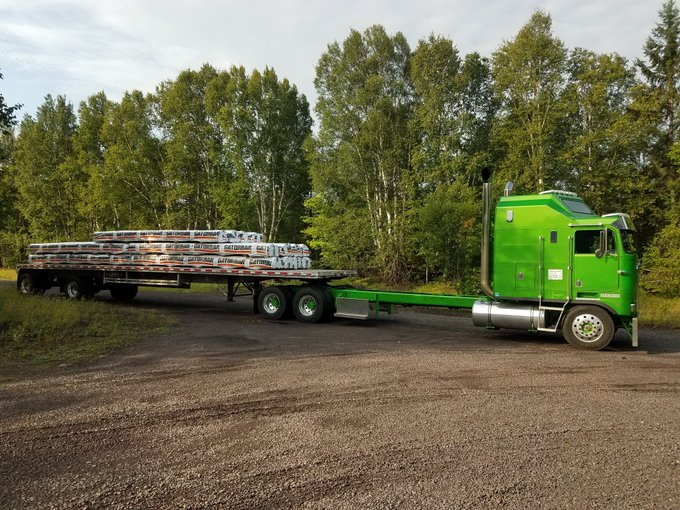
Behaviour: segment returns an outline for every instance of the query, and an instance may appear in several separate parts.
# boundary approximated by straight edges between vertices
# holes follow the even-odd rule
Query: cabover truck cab
[[[628,215],[621,213],[598,216],[575,193],[553,190],[526,196],[511,196],[512,183],[508,183],[504,195],[498,202],[492,232],[489,171],[484,174],[481,268],[481,291],[487,296],[433,295],[330,287],[335,300],[336,316],[366,318],[383,310],[389,311],[392,304],[447,307],[460,309],[471,308],[474,325],[494,329],[500,328],[555,332],[560,329],[568,342],[581,349],[600,350],[609,344],[618,328],[623,328],[629,333],[634,347],[638,345],[637,316],[637,262],[633,244],[633,226]]]
[[[633,345],[637,347],[637,261],[633,243],[633,226],[628,215],[621,213],[598,216],[575,193],[553,190],[526,196],[510,196],[511,184],[496,206],[492,243],[487,239],[482,251],[493,249],[493,253],[483,254],[483,268],[491,282],[482,278],[482,287],[489,300],[475,302],[473,309],[474,324],[491,328],[518,328],[540,331],[555,331],[561,327],[565,340],[578,347],[588,349],[601,349],[610,343],[617,328],[624,328],[631,336]],[[485,218],[485,230],[489,229],[488,218]]]

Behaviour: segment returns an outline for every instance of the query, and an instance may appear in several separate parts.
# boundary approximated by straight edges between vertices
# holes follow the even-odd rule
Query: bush
[[[652,241],[645,254],[642,263],[642,272],[640,284],[643,290],[649,293],[665,297],[680,297],[680,227],[676,224],[669,224]]]
[[[432,276],[455,282],[461,288],[468,290],[470,277],[479,261],[479,243],[481,228],[479,221],[480,212],[474,189],[462,182],[456,182],[452,184],[440,184],[435,191],[426,197],[416,216],[418,251],[423,258]]]
[[[0,267],[13,267],[17,264],[26,261],[27,255],[27,250],[29,242],[28,234],[2,231],[0,234]]]

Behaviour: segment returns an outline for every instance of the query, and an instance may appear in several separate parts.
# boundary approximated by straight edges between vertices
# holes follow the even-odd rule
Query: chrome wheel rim
[[[279,298],[273,294],[269,294],[264,298],[263,303],[265,311],[269,314],[273,314],[279,311],[281,304]]]
[[[76,298],[79,297],[79,287],[77,283],[73,281],[72,281],[67,284],[66,291],[67,295],[72,298]]]
[[[22,294],[30,294],[32,291],[32,287],[31,282],[29,277],[23,277],[20,284],[20,289]]]
[[[583,342],[588,343],[595,342],[601,338],[604,332],[604,324],[597,316],[590,314],[581,314],[574,318],[571,329],[576,338]]]
[[[300,299],[298,305],[298,309],[301,315],[306,317],[310,317],[314,315],[316,311],[317,307],[317,300],[312,296],[308,295]]]

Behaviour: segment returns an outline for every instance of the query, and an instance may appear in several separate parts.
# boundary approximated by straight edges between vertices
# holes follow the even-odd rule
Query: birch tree
[[[279,80],[274,70],[266,67],[262,73],[255,69],[249,77],[243,67],[229,70],[227,99],[215,115],[224,133],[226,154],[238,175],[247,186],[247,191],[253,202],[259,229],[269,241],[295,237],[294,229],[300,225],[304,200],[309,191],[308,164],[303,148],[304,141],[311,133],[311,120],[307,100],[287,79]],[[248,196],[234,196],[233,200],[247,200]]]
[[[366,219],[365,224],[357,227],[368,231],[372,240],[373,260],[385,279],[395,281],[408,278],[406,248],[409,206],[414,187],[410,172],[410,150],[409,121],[413,104],[413,92],[409,74],[410,48],[402,33],[390,37],[381,26],[372,26],[363,33],[352,31],[342,45],[333,42],[321,57],[317,66],[315,84],[319,96],[316,110],[320,120],[320,129],[316,144],[317,154],[312,170],[317,198],[311,203],[317,215],[331,212],[345,216],[349,222],[356,217]],[[321,235],[315,240],[325,242],[324,233],[313,227],[325,219],[312,217],[310,233]]]
[[[528,23],[522,27],[514,39],[505,43],[493,55],[493,74],[495,89],[500,105],[500,113],[495,129],[494,141],[504,148],[505,155],[501,164],[501,176],[512,179],[524,191],[535,192],[558,185],[561,177],[556,157],[560,149],[560,122],[563,117],[560,98],[566,84],[567,53],[563,43],[552,35],[552,21],[550,15],[538,10],[532,16]]]

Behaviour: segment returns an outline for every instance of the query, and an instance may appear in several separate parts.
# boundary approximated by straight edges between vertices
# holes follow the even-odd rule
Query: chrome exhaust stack
[[[485,295],[493,299],[494,293],[490,283],[490,235],[491,221],[490,217],[491,213],[491,192],[489,180],[491,173],[490,169],[485,168],[482,170],[483,190],[483,203],[482,226],[481,257],[481,269],[480,286]]]

